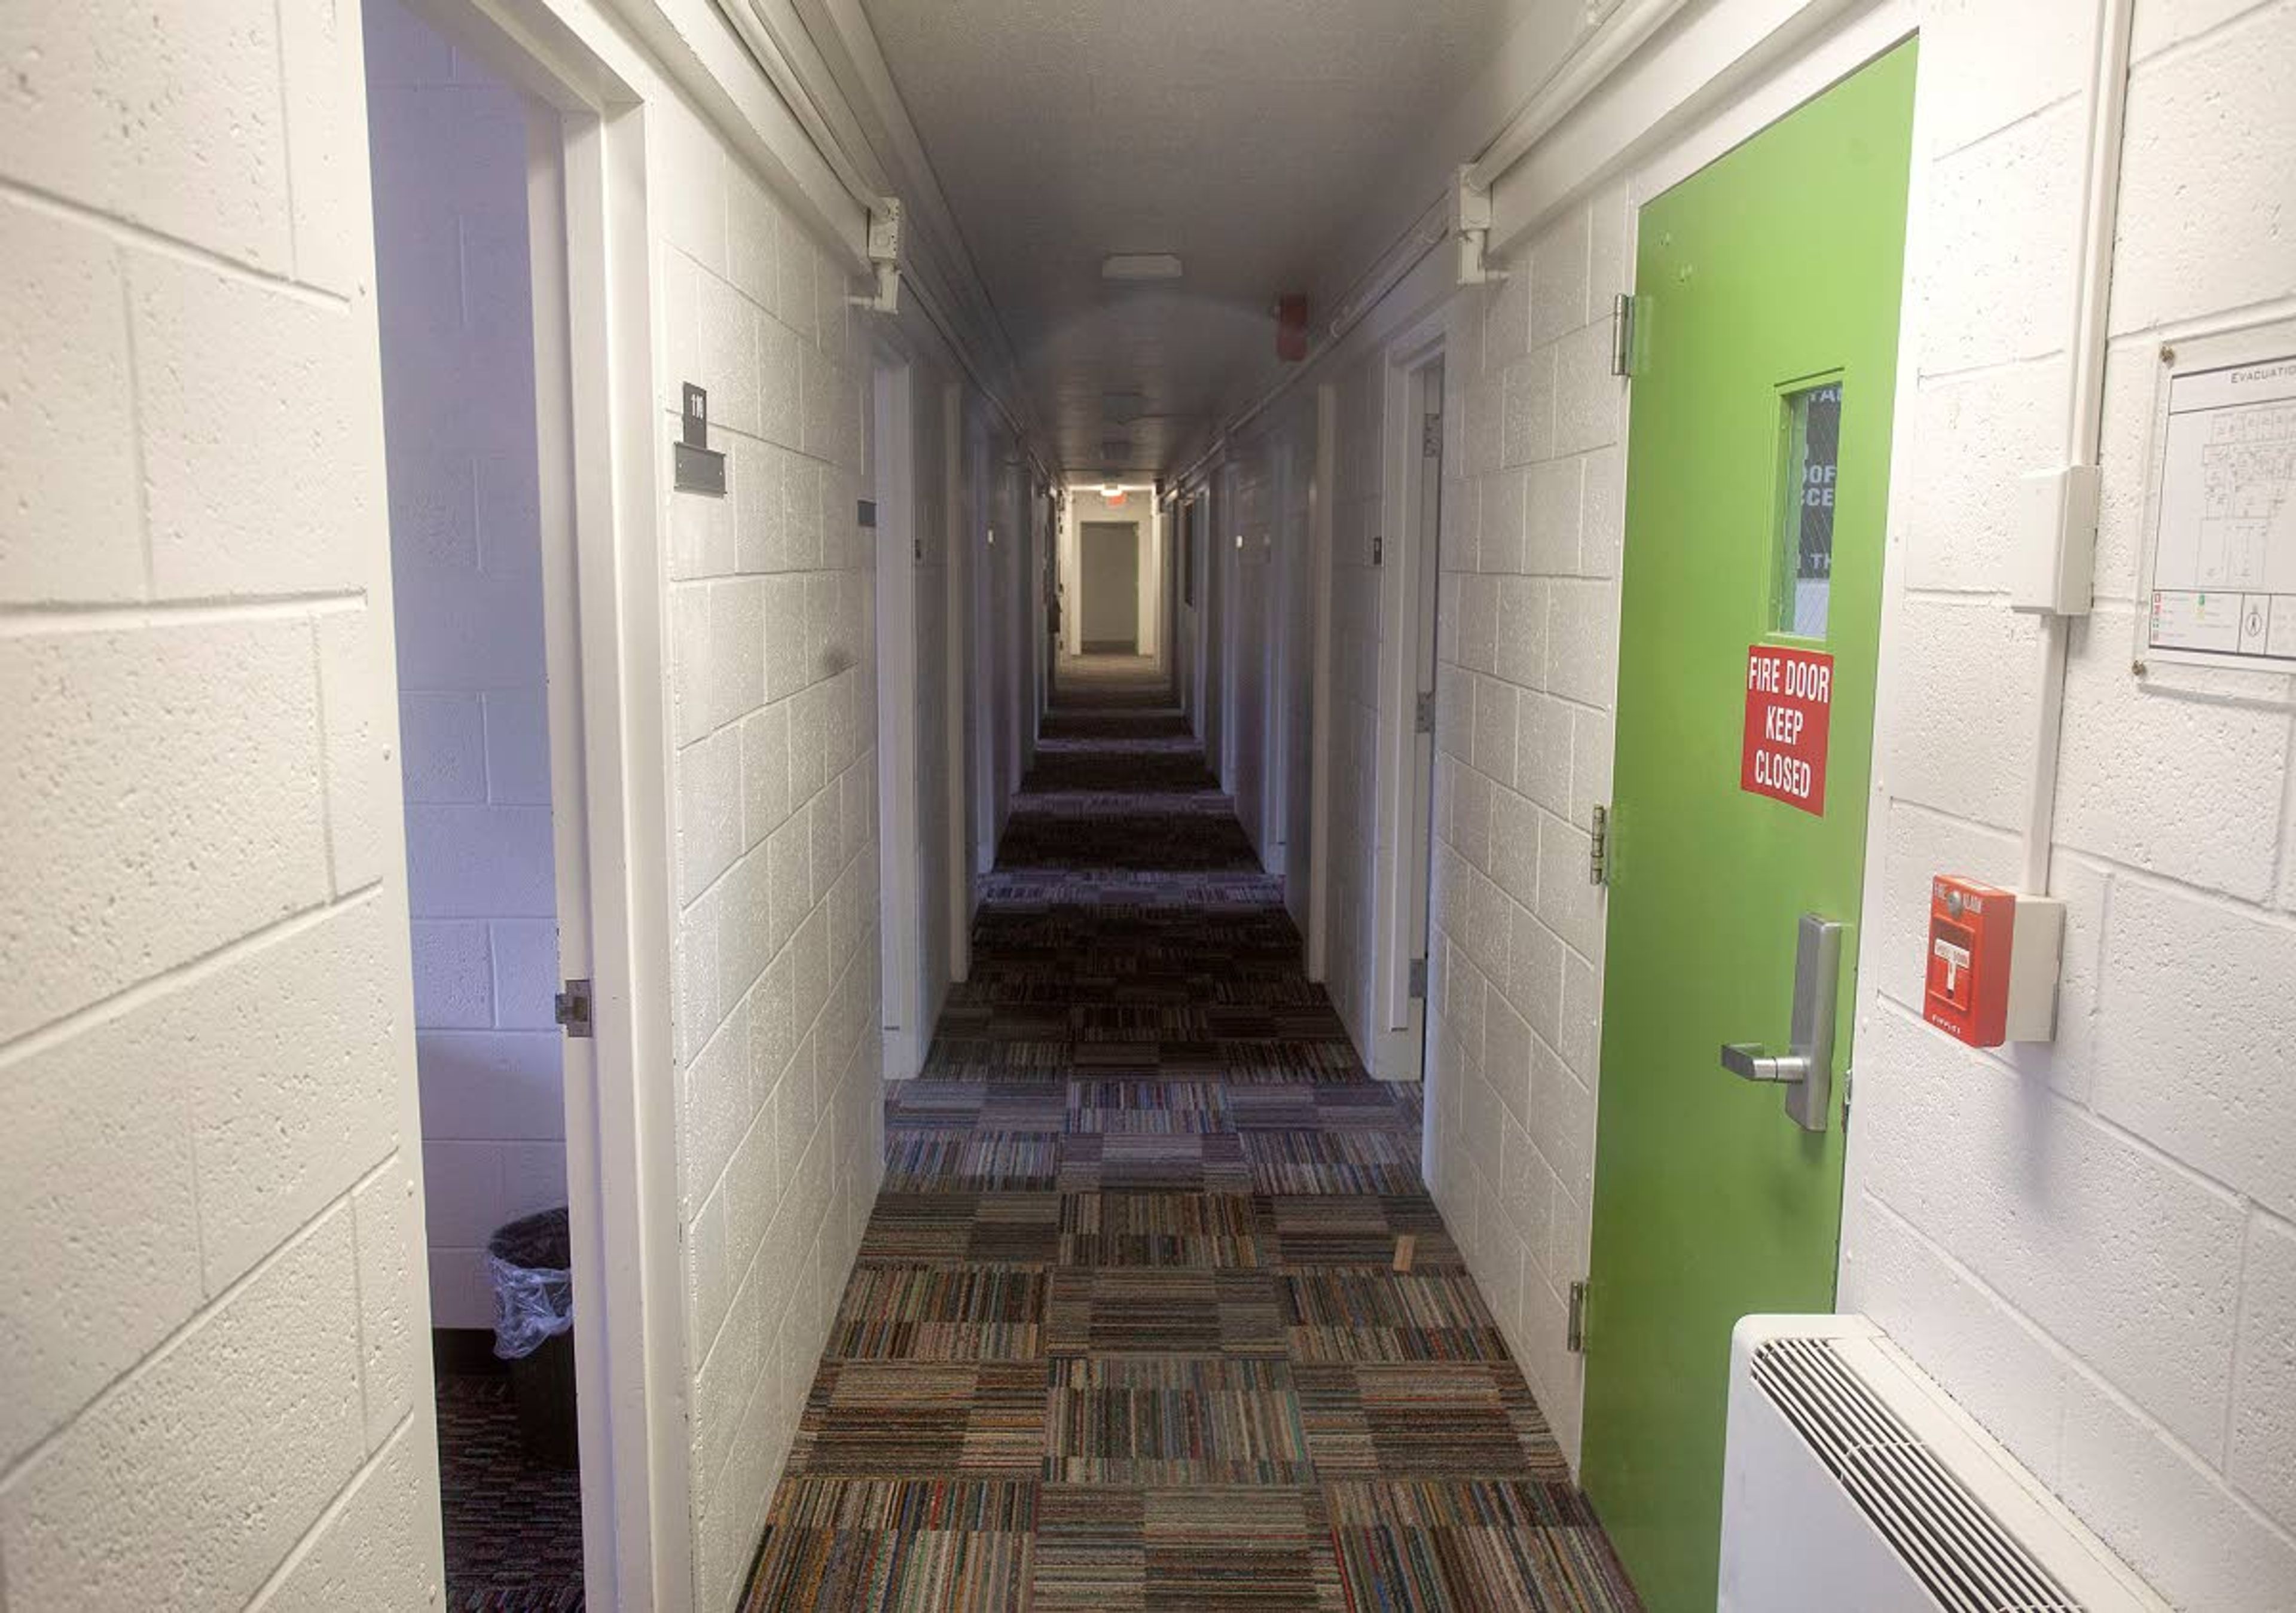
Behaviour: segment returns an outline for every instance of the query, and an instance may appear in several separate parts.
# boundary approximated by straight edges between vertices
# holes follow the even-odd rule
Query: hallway
[[[1303,978],[1299,937],[1177,713],[1144,661],[1095,656],[1061,665],[1055,700],[976,919],[972,978],[953,989],[922,1078],[896,1086],[887,1104],[887,1175],[813,1387],[742,1605],[750,1609],[1623,1609],[1637,1606],[1420,1177],[1416,1093],[1368,1080],[1322,989]]]

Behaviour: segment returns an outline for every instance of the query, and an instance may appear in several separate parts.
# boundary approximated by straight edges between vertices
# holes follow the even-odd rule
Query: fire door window
[[[1835,503],[1843,387],[1837,379],[1786,391],[1782,397],[1779,503],[1772,628],[1778,633],[1823,640],[1828,633]]]

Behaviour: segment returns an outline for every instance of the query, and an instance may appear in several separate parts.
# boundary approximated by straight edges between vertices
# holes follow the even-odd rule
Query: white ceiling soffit
[[[1274,362],[1274,299],[1285,291],[1310,293],[1312,319],[1406,229],[1521,100],[1615,0],[818,0],[862,8],[1014,348],[1037,417],[1050,422],[1062,463],[1078,476],[1168,471],[1266,378]],[[1110,253],[1175,253],[1184,263],[1178,282],[1104,282],[1100,266]],[[1104,405],[1111,393],[1138,401],[1114,419]]]

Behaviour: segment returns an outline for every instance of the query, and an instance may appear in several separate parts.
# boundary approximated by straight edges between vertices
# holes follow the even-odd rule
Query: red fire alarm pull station
[[[2053,1038],[2063,911],[2060,900],[2022,895],[1961,876],[1941,875],[1933,878],[1924,974],[1923,1014],[1927,1021],[1972,1046],[1994,1047],[2007,1042],[2046,1041]]]

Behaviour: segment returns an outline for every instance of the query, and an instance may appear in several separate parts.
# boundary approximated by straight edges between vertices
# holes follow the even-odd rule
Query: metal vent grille
[[[1841,1359],[1828,1339],[1775,1339],[1756,1348],[1751,1375],[1938,1601],[1948,1613],[2082,1613],[2084,1605],[2036,1560]]]

